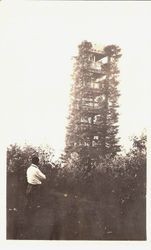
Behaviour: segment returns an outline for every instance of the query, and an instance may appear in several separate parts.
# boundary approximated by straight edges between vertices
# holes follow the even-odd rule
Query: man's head
[[[40,164],[39,163],[39,158],[36,156],[35,155],[32,159],[32,163],[36,165]]]

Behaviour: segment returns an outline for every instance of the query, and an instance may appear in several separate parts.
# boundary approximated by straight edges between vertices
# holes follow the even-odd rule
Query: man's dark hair
[[[32,157],[32,163],[36,165],[39,163],[39,158],[37,156],[33,156],[35,157]]]

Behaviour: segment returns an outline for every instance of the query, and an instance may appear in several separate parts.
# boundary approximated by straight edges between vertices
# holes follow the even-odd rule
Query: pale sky
[[[129,145],[129,136],[140,134],[142,130],[148,126],[150,117],[148,110],[149,103],[150,71],[151,39],[150,30],[151,16],[150,18],[151,6],[151,2],[113,2],[85,2],[77,1],[73,2],[43,1],[13,1],[0,1],[0,87],[1,131],[0,130],[2,140],[8,145],[11,143],[29,143],[34,145],[49,144],[59,153],[64,148],[65,128],[67,121],[69,98],[69,93],[71,85],[72,63],[72,57],[76,55],[77,51],[77,46],[84,40],[104,45],[116,44],[122,49],[122,57],[119,62],[120,76],[120,84],[119,86],[121,94],[120,100],[119,135],[121,138],[121,143],[126,149]]]

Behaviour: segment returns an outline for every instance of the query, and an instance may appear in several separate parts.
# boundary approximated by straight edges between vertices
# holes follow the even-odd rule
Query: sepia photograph
[[[147,203],[149,189],[147,185],[150,181],[148,177],[148,163],[147,165],[149,115],[147,111],[149,93],[150,51],[151,37],[149,30],[151,3],[146,1],[27,1],[15,1],[0,1],[0,66],[1,70],[0,83],[0,102],[2,118],[1,127],[1,138],[4,157],[1,185],[5,184],[2,202],[2,213],[1,238],[8,240],[17,240],[25,242],[29,240],[44,241],[55,241],[112,242],[148,242],[150,228],[147,221],[150,217],[148,211]]]

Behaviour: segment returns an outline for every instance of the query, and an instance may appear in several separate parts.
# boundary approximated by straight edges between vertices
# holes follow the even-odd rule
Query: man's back
[[[46,177],[40,170],[37,165],[36,165],[32,163],[28,169],[27,170],[27,181],[29,184],[36,185],[42,184],[42,182],[41,181],[45,179],[46,179]]]

